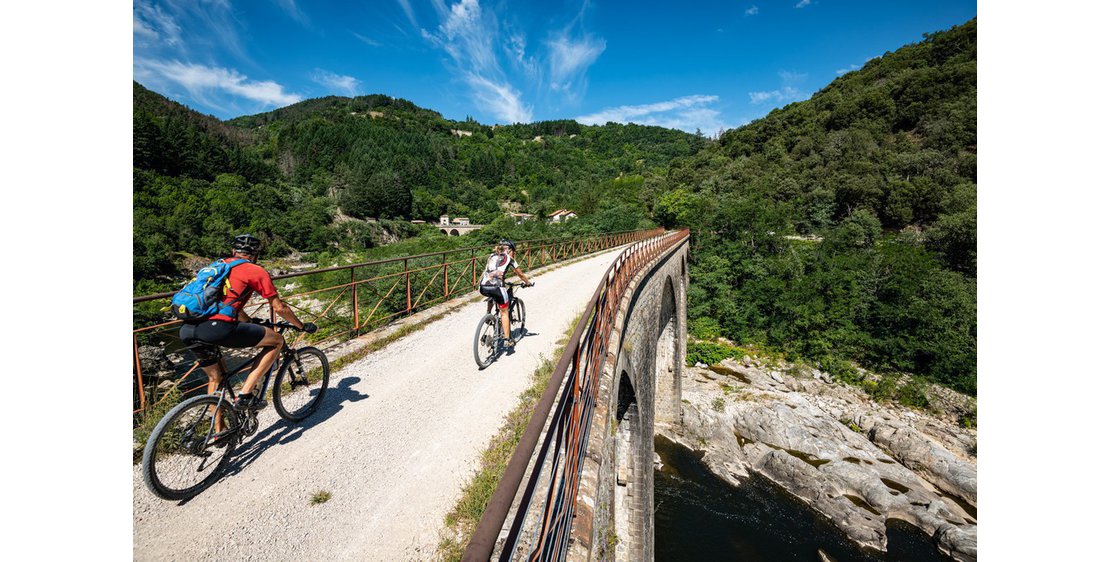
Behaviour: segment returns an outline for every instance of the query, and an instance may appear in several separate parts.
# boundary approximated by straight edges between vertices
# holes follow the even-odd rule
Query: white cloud
[[[373,39],[364,36],[356,32],[352,32],[353,35],[361,41],[366,44],[373,47],[377,47],[381,46],[381,43]]]
[[[136,57],[134,61],[134,73],[137,79],[149,84],[175,84],[186,89],[195,100],[211,107],[222,108],[218,101],[214,100],[211,96],[227,95],[252,101],[268,106],[283,106],[298,102],[303,98],[299,94],[286,92],[283,86],[272,81],[253,81],[234,70],[178,61],[164,61]]]
[[[759,10],[758,6],[754,5],[750,6],[752,7],[747,8],[744,12],[746,16],[753,16],[758,14]]]
[[[709,135],[728,127],[720,118],[720,111],[709,106],[718,102],[720,97],[713,95],[690,95],[666,101],[639,105],[628,105],[605,109],[597,113],[576,117],[577,122],[589,125],[601,125],[609,122],[624,123],[634,122],[645,125],[653,125],[693,132],[699,129]]]
[[[572,87],[582,80],[586,71],[606,48],[606,42],[602,39],[595,39],[588,35],[578,40],[572,40],[565,32],[545,44],[549,49],[550,75],[550,84],[552,89],[559,90],[570,93]]]
[[[352,76],[339,75],[329,71],[317,68],[312,74],[311,79],[332,91],[336,91],[351,96],[355,95],[361,82]]]
[[[852,71],[862,68],[858,65],[854,64],[849,64],[849,68],[845,68],[839,69],[835,72],[839,75],[842,75]]]
[[[800,0],[795,6],[795,8],[803,8],[811,4],[811,0]]]
[[[527,123],[532,121],[532,107],[524,104],[519,93],[507,83],[496,83],[476,74],[466,76],[466,81],[473,89],[475,96],[475,101],[482,107],[487,108],[498,118],[510,123]]]

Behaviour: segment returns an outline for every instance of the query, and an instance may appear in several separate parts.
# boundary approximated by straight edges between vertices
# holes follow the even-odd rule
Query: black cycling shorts
[[[483,295],[491,298],[498,304],[499,308],[506,308],[508,305],[508,292],[504,287],[500,287],[489,285],[480,285],[479,292]]]
[[[238,322],[229,322],[214,320],[208,320],[197,324],[184,324],[179,332],[182,341],[187,345],[197,345],[193,349],[202,367],[216,363],[219,359],[219,353],[216,346],[235,348],[246,348],[255,347],[266,336],[266,328],[257,324]]]

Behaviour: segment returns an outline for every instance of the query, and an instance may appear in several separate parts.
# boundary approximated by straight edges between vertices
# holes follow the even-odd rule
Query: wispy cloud
[[[309,21],[307,17],[296,4],[296,0],[274,0],[284,12],[285,11],[290,18],[305,26],[309,26]]]
[[[852,71],[857,70],[861,68],[861,66],[854,64],[850,64],[848,68],[837,69],[836,74],[838,75],[842,75]]]
[[[605,50],[606,44],[603,39],[596,39],[588,35],[572,40],[565,31],[547,43],[550,54],[550,85],[552,89],[573,94],[572,87],[580,83],[584,78],[585,72],[597,59],[600,54]]]
[[[325,70],[317,68],[310,77],[313,81],[326,87],[332,92],[338,92],[351,96],[355,95],[361,82],[354,77],[341,75]]]
[[[174,84],[187,90],[192,98],[203,104],[219,109],[225,108],[219,98],[226,96],[248,100],[267,106],[283,106],[298,102],[303,98],[298,94],[286,92],[283,86],[272,81],[253,81],[235,70],[178,61],[164,61],[136,57],[134,61],[134,73],[136,77],[149,84]]]
[[[427,42],[447,55],[448,65],[456,81],[466,87],[478,113],[489,113],[498,121],[521,122],[532,121],[534,104],[541,103],[551,107],[563,103],[577,104],[588,86],[588,72],[606,49],[605,39],[589,32],[583,23],[591,3],[584,1],[563,25],[538,31],[539,40],[530,40],[511,13],[506,13],[509,4],[497,4],[497,11],[484,7],[480,0],[433,0],[432,4],[439,22],[434,28],[424,28],[411,21]],[[407,0],[398,0],[407,15],[411,10]]]
[[[803,82],[808,78],[808,74],[804,73],[796,73],[783,70],[779,70],[778,75],[785,85],[797,85]]]
[[[141,0],[137,0],[133,6],[133,32],[136,44],[141,43],[145,46],[154,46],[158,44],[162,44],[172,47],[181,47],[181,28],[173,17],[161,9],[161,7]]]
[[[525,104],[519,91],[511,85],[499,61],[495,41],[498,31],[497,19],[491,14],[485,14],[477,0],[462,0],[449,8],[441,4],[435,5],[442,21],[434,33],[421,29],[424,38],[445,51],[451,59],[456,76],[470,87],[473,102],[487,108],[498,119],[509,122],[527,122],[532,120],[532,108]],[[523,58],[523,38],[519,46]]]
[[[759,10],[758,6],[754,5],[750,6],[752,7],[747,8],[744,12],[746,16],[753,16],[758,14]]]
[[[622,123],[632,122],[647,125],[653,125],[694,132],[699,129],[710,135],[728,127],[721,119],[719,110],[711,106],[719,102],[719,97],[715,95],[690,95],[666,101],[647,104],[627,105],[605,109],[596,113],[575,117],[578,122],[589,125],[601,125],[609,122]]]
[[[812,0],[800,0],[795,6],[795,8],[803,8],[809,5],[810,5]]]
[[[802,100],[806,97],[804,93],[799,88],[809,76],[805,73],[798,73],[782,70],[777,73],[781,81],[781,87],[775,90],[747,92],[750,98],[750,103],[755,104],[761,104],[769,101],[773,101],[778,104]]]
[[[511,63],[515,69],[534,81],[541,75],[541,70],[535,56],[527,54],[527,39],[523,33],[512,33],[507,38],[503,48]]]
[[[414,12],[411,5],[409,0],[398,0],[398,2],[406,16],[409,21],[413,27],[418,29],[420,27],[417,23]]]
[[[770,91],[764,91],[748,92],[752,104],[757,104],[764,103],[770,100],[780,103],[790,101],[794,101],[802,99],[801,92],[794,87],[786,86],[779,89]]]
[[[133,33],[135,56],[162,58],[167,57],[214,60],[224,53],[249,64],[253,64],[240,39],[241,23],[227,0],[167,0],[160,2],[149,0],[135,0],[133,7]]]
[[[527,123],[533,120],[533,108],[523,102],[520,92],[507,83],[491,81],[477,74],[467,74],[466,81],[473,90],[476,102],[482,107],[488,107],[492,113],[501,119],[509,123]]]
[[[381,43],[375,40],[362,35],[356,32],[352,32],[353,35],[361,41],[366,44],[373,47],[377,47],[381,46]]]

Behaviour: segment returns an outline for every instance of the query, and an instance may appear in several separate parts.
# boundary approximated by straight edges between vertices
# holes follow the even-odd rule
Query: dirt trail
[[[260,430],[237,450],[230,474],[184,505],[158,499],[144,487],[137,466],[134,470],[134,556],[136,560],[202,559],[207,560],[427,560],[433,557],[444,515],[451,508],[476,466],[482,449],[501,424],[543,356],[550,356],[566,326],[583,308],[618,249],[538,276],[536,286],[517,293],[527,304],[527,336],[517,345],[519,350],[479,372],[471,355],[474,330],[485,304],[473,303],[333,374],[322,408],[300,426],[279,419],[271,406],[260,414]],[[318,491],[331,492],[331,500],[315,506],[309,500]]]

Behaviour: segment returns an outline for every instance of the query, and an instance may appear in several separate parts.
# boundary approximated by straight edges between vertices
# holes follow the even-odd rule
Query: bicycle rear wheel
[[[497,351],[498,331],[500,328],[500,320],[498,315],[494,314],[486,314],[480,321],[477,327],[474,340],[474,358],[480,370],[490,366]]]
[[[524,303],[520,298],[515,298],[510,309],[510,323],[511,333],[516,332],[515,337],[516,341],[521,340],[526,332],[525,326],[526,312]]]
[[[194,496],[218,479],[239,439],[239,421],[229,402],[213,394],[189,398],[168,412],[157,425],[147,441],[142,460],[142,471],[145,484],[156,495],[167,500],[180,500]]]
[[[274,381],[273,398],[275,409],[280,416],[291,421],[300,421],[312,414],[321,404],[328,385],[330,370],[326,355],[317,348],[305,347],[296,351],[293,359],[282,366]]]

